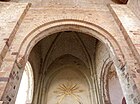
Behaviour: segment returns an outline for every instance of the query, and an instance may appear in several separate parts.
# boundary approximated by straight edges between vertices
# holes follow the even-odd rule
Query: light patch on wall
[[[114,65],[112,65],[110,70],[109,71],[109,76],[108,74],[109,82],[109,89],[110,99],[112,104],[121,104],[123,96],[123,94],[120,84],[118,77],[117,78],[117,73],[116,73]]]
[[[17,98],[15,104],[22,104],[31,103],[32,102],[33,92],[33,75],[31,66],[29,62],[27,62],[25,68],[24,72],[23,73],[23,74],[19,88],[18,95],[17,93]]]

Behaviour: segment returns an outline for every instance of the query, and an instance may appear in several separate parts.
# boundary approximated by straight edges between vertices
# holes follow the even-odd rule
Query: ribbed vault
[[[50,85],[51,81],[52,80],[49,79],[54,78],[54,75],[52,75],[55,73],[63,67],[70,66],[68,67],[72,67],[68,73],[73,73],[70,71],[74,70],[74,74],[76,70],[76,73],[80,71],[80,75],[85,79],[85,83],[87,83],[87,90],[91,89],[94,86],[89,83],[91,83],[93,79],[89,77],[93,74],[93,73],[95,57],[95,47],[98,40],[82,33],[71,31],[64,31],[66,32],[62,32],[56,33],[45,38],[38,43],[33,49],[30,55],[29,60],[32,65],[34,70],[35,86],[34,98],[33,103],[36,104],[44,104],[44,100],[47,96],[42,93],[46,91],[46,95],[49,91],[47,90],[49,89],[48,85]],[[90,98],[94,95],[92,93],[88,93],[89,99],[90,102],[93,103]],[[79,74],[75,74],[78,75],[79,77]]]
[[[56,33],[49,36],[43,39],[39,42],[36,45],[32,50],[29,57],[29,60],[32,66],[34,75],[34,91],[33,104],[53,104],[51,103],[58,104],[65,104],[65,103],[69,104],[74,103],[79,104],[96,104],[103,103],[104,101],[99,93],[101,92],[100,89],[100,81],[102,85],[100,78],[102,67],[103,63],[104,65],[104,60],[109,59],[110,59],[110,55],[108,50],[103,43],[98,40],[95,38],[85,34],[79,32],[71,31],[64,31],[62,32]]]

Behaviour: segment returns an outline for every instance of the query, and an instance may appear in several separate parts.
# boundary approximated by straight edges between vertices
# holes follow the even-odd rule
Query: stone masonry
[[[109,56],[109,60],[113,62],[120,82],[123,93],[126,100],[127,104],[140,104],[140,14],[139,9],[140,11],[140,4],[139,0],[128,0],[127,4],[121,4],[115,3],[110,0],[107,2],[102,3],[97,0],[85,0],[74,2],[65,2],[62,0],[57,0],[53,2],[50,0],[47,2],[43,1],[39,4],[31,1],[31,3],[23,2],[22,0],[17,3],[17,1],[9,2],[0,2],[0,104],[15,104],[15,102],[19,86],[23,71],[27,61],[29,60],[31,51],[36,44],[47,36],[57,33],[65,31],[74,31],[87,34],[92,37],[96,38],[100,41],[106,46],[109,51],[105,51],[100,48],[101,52],[106,52],[103,54],[99,53],[100,51],[96,54],[97,56],[96,60],[97,66],[97,78],[95,78],[97,82],[95,86],[98,86],[100,78],[99,77],[100,72],[98,72],[103,64],[102,62]],[[99,100],[101,96],[98,96],[96,100],[97,104],[104,104]],[[100,88],[99,87],[96,92],[97,96],[100,92]],[[43,104],[41,103],[35,103],[36,101],[32,104]],[[101,62],[98,65],[98,60],[101,60]],[[82,47],[89,47],[86,45]],[[89,49],[84,51],[90,51]],[[34,99],[37,97],[34,95]],[[78,39],[83,39],[82,37]],[[92,67],[91,63],[90,67]]]

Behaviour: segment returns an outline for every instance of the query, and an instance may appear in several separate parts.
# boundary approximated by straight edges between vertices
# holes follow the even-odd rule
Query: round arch
[[[103,102],[106,104],[111,104],[109,93],[108,85],[108,81],[107,77],[108,75],[109,69],[113,63],[110,59],[109,57],[108,59],[106,59],[101,69],[103,70],[101,70],[100,81],[100,85],[101,93],[103,97]]]
[[[110,84],[111,79],[115,76],[115,77],[118,76],[116,71],[114,72],[116,73],[112,72],[110,73],[111,68],[113,65],[113,61],[109,58],[107,59],[106,59],[101,69],[103,70],[101,70],[100,79],[100,84],[101,94],[103,99],[103,103],[108,104],[112,104],[112,100],[113,101],[117,99],[114,99],[116,97],[119,102],[120,104],[121,100],[120,98],[121,96],[123,100],[123,98],[122,93],[123,95],[122,89],[120,89],[120,83],[118,83],[120,81],[117,80],[117,82],[116,81],[115,79],[114,81],[113,79],[113,83],[115,81],[115,83],[116,83],[118,84],[115,84],[116,85],[112,87],[114,88],[114,87],[118,89],[114,89],[116,90],[119,90],[117,94],[119,95],[119,99],[118,96],[117,97],[115,93],[115,96],[113,98],[113,99],[112,99],[111,95],[112,97],[110,89],[112,89],[113,90],[113,89],[109,87],[111,87]],[[115,92],[111,92],[113,93]]]
[[[114,62],[116,67],[121,68],[124,63],[124,61],[123,54],[119,45],[113,36],[108,32],[102,28],[94,24],[92,24],[88,22],[76,20],[65,19],[67,20],[60,20],[47,23],[43,22],[41,25],[36,28],[32,29],[28,35],[27,33],[27,35],[21,42],[19,50],[19,56],[17,57],[17,61],[16,61],[19,66],[24,67],[26,63],[28,60],[29,55],[32,49],[39,41],[48,36],[58,32],[69,31],[74,31],[84,33],[93,37],[99,40],[103,43],[105,44],[105,45],[109,50],[111,54],[111,57]]]
[[[94,24],[92,24],[88,22],[77,20],[73,20],[67,19],[65,20],[60,20],[54,21],[47,23],[43,22],[41,25],[34,29],[30,31],[30,33],[25,37],[20,46],[19,53],[20,56],[17,59],[17,63],[24,66],[28,59],[30,52],[35,45],[42,39],[50,35],[58,32],[67,31],[74,31],[81,32],[87,34],[96,38],[105,44],[109,50],[111,54],[111,56],[116,66],[121,67],[124,63],[124,61],[123,54],[119,45],[112,35],[108,32],[102,28]],[[25,63],[20,63],[23,62]],[[47,31],[47,35],[46,33]]]

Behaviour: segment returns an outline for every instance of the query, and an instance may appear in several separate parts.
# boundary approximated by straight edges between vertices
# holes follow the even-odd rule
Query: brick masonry
[[[23,70],[29,55],[30,51],[35,44],[46,36],[58,32],[68,30],[89,33],[90,35],[103,41],[106,45],[110,51],[112,59],[116,66],[122,88],[128,104],[138,104],[140,101],[139,86],[140,82],[139,78],[139,71],[140,67],[139,54],[140,50],[139,49],[139,20],[131,10],[125,5],[114,5],[108,6],[101,4],[92,4],[89,9],[80,7],[76,7],[70,8],[58,6],[39,8],[29,8],[29,4],[15,3],[0,3],[0,37],[1,35],[0,43],[0,62],[1,66],[0,73],[0,100],[10,104],[14,104],[19,85]],[[41,33],[47,29],[47,34],[41,34]],[[96,32],[92,31],[92,29],[98,31]],[[100,35],[96,33],[100,33]]]

